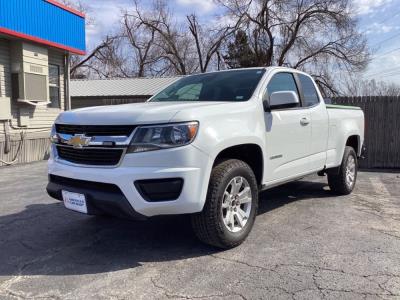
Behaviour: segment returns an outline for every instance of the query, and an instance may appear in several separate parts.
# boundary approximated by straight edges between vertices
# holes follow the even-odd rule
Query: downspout
[[[11,141],[9,129],[9,121],[7,120],[8,121],[4,121],[4,125],[5,141],[4,153],[7,154],[11,151]]]
[[[65,101],[65,111],[71,110],[71,106],[70,89],[70,54],[68,53],[66,53],[65,58],[64,77],[64,81]]]

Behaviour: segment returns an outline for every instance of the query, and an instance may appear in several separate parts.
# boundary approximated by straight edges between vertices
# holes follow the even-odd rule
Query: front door
[[[271,183],[294,177],[298,175],[304,174],[310,171],[309,158],[311,147],[311,116],[309,110],[303,108],[301,103],[294,106],[282,107],[277,108],[265,113],[266,135],[266,177],[267,183]],[[293,74],[289,72],[281,72],[274,75],[267,86],[267,93],[270,95],[275,92],[282,91],[294,91],[300,99],[300,93],[295,79]]]

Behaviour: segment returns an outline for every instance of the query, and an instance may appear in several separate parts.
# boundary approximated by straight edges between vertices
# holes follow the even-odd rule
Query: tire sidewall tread
[[[251,168],[245,162],[234,159],[229,159],[217,163],[213,169],[211,175],[208,189],[206,202],[202,212],[192,216],[192,223],[194,231],[200,240],[208,244],[225,249],[232,248],[239,245],[246,239],[252,228],[254,223],[258,208],[258,190],[257,181]],[[252,195],[252,207],[250,216],[244,228],[239,233],[232,233],[224,225],[221,214],[222,196],[228,183],[236,176],[241,176],[247,179],[250,186]]]
[[[350,146],[346,146],[345,149],[341,165],[338,174],[332,174],[328,175],[328,183],[330,188],[333,193],[340,195],[350,195],[353,190],[355,186],[357,177],[358,169],[358,162],[356,153],[354,149]],[[349,156],[353,156],[355,160],[355,166],[356,170],[353,184],[350,188],[346,182],[346,171],[347,163]]]

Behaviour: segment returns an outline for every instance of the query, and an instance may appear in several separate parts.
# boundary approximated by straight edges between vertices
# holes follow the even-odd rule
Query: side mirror
[[[266,90],[263,96],[262,103],[263,101],[263,107],[265,112],[271,112],[271,109],[268,98],[270,97],[268,97],[268,93]]]
[[[324,98],[325,105],[326,104],[332,104],[332,99],[330,98]]]
[[[284,106],[295,106],[299,104],[300,102],[298,96],[295,92],[291,91],[279,91],[271,94],[269,104],[270,108]]]

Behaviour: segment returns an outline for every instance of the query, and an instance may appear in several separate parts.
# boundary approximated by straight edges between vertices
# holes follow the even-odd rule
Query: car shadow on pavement
[[[204,245],[197,240],[192,232],[189,218],[185,216],[174,216],[153,218],[146,221],[131,221],[102,217],[91,217],[68,211],[62,207],[62,203],[29,205],[21,212],[0,217],[0,276],[31,275],[67,275],[96,274],[138,267],[144,262],[148,263],[164,261],[171,261],[208,255],[221,250]],[[293,183],[261,193],[260,214],[268,212],[294,201],[312,199],[332,196],[324,188],[324,183],[303,182]]]
[[[297,181],[291,182],[281,186],[268,190],[264,191],[260,193],[259,215],[271,211],[275,209],[296,201],[332,197],[333,195],[329,189],[327,183],[322,182],[302,180],[303,181]]]

